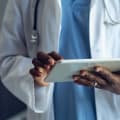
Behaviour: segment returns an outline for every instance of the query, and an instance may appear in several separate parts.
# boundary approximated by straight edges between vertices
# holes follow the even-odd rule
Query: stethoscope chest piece
[[[33,14],[34,18],[33,23],[33,28],[31,36],[31,43],[37,43],[37,41],[39,38],[39,36],[37,28],[37,18],[38,20],[37,15],[38,11],[38,7],[40,0],[36,0],[36,2],[34,12],[34,16]]]
[[[38,39],[38,32],[34,30],[32,32],[31,39],[31,43],[36,43]]]

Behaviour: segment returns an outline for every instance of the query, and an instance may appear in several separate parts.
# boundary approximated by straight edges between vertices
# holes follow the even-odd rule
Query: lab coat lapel
[[[61,4],[60,0],[42,0],[44,1],[40,1],[42,2],[42,6],[38,7],[41,9],[39,14],[39,18],[40,22],[38,24],[39,28],[38,28],[40,36],[40,40],[41,44],[40,42],[38,49],[39,47],[39,52],[40,50],[44,51],[49,52],[53,50],[58,50],[59,37],[61,25]]]

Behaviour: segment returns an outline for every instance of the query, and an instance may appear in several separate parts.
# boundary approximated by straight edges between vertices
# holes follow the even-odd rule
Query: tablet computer
[[[74,59],[72,60],[62,60],[58,61],[49,73],[45,80],[45,81],[50,82],[62,82],[73,81],[72,76],[73,75],[77,73],[82,69],[92,70],[93,67],[97,65],[101,65],[105,67],[106,67],[112,71],[115,71],[120,70],[120,59]]]

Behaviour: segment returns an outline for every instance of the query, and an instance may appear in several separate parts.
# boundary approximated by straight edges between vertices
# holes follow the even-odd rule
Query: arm
[[[0,74],[3,84],[17,97],[27,105],[33,110],[36,112],[42,113],[43,112],[46,110],[49,103],[49,100],[51,96],[52,98],[52,93],[53,85],[49,85],[48,87],[37,87],[35,84],[34,86],[34,82],[33,78],[29,74],[29,69],[34,66],[32,64],[32,59],[29,57],[28,56],[27,52],[25,39],[24,34],[23,23],[20,10],[23,8],[20,9],[20,3],[22,3],[21,0],[9,0],[8,3],[3,21],[2,26],[2,28],[0,34]]]

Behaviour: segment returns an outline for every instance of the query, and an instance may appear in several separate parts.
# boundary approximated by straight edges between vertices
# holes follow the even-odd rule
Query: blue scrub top
[[[92,57],[90,56],[89,37],[89,14],[90,0],[62,0],[62,27],[60,41],[60,46],[59,51],[60,49],[60,54],[66,59],[79,59],[88,58]],[[64,83],[55,83],[54,96],[54,102],[55,116],[55,120],[96,120],[95,100],[94,99],[94,89],[90,87],[81,86],[76,84],[72,82],[68,82]]]

